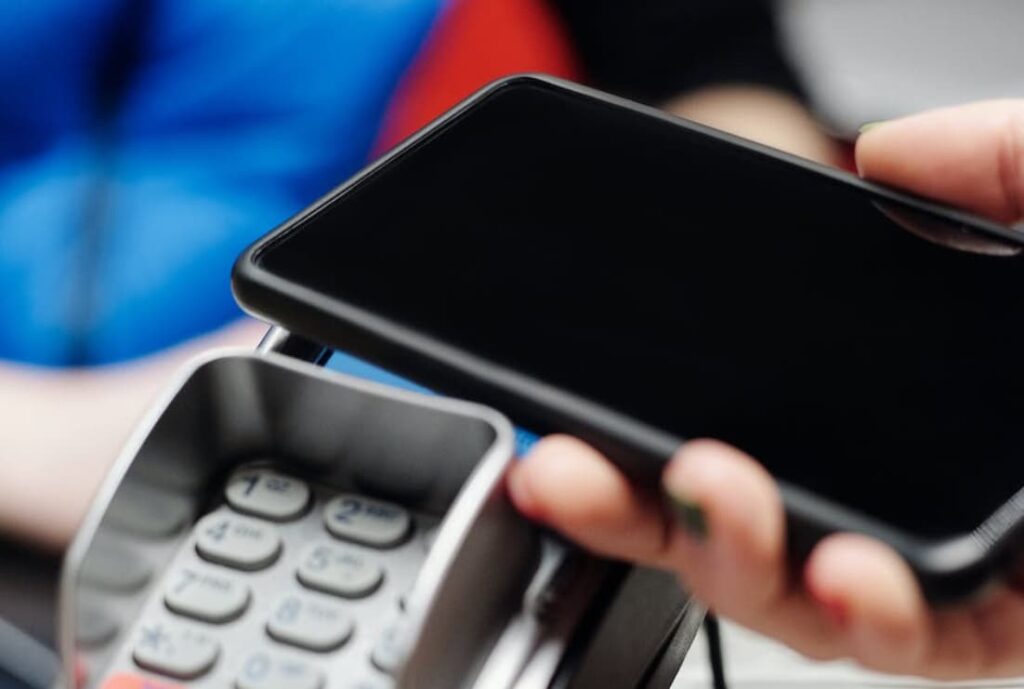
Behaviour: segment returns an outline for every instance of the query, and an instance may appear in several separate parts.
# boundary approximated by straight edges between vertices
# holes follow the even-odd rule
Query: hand
[[[639,493],[605,458],[578,441],[564,436],[544,439],[510,474],[510,494],[520,510],[597,553],[676,571],[685,587],[717,612],[759,632],[770,635],[815,659],[850,657],[875,670],[945,679],[1024,675],[1024,587],[1004,586],[971,606],[938,610],[929,609],[908,566],[890,547],[861,535],[839,534],[828,537],[815,548],[796,582],[785,563],[783,506],[775,483],[757,462],[735,449],[710,439],[686,442],[664,472],[663,488],[677,509],[670,510],[659,500]],[[877,125],[862,136],[857,147],[858,168],[865,177],[958,205],[1006,223],[1020,221],[1024,204],[1024,101],[1003,101],[949,109]]]
[[[842,158],[836,143],[827,136],[804,105],[792,96],[771,88],[739,85],[723,85],[706,88],[679,96],[664,105],[664,109],[674,114],[787,152],[830,165],[840,165]]]

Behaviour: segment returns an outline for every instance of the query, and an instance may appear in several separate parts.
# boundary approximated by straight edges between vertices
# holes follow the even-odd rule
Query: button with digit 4
[[[323,673],[314,666],[304,661],[277,655],[260,650],[246,656],[241,666],[236,682],[236,689],[320,689],[324,682]]]
[[[298,517],[305,509],[310,497],[310,489],[304,482],[264,469],[247,469],[235,473],[229,481],[225,491],[226,499],[230,506],[239,511],[274,520],[282,521]]]
[[[397,505],[350,494],[343,494],[332,499],[326,504],[323,514],[326,527],[331,534],[339,538],[376,547],[387,547],[396,545],[402,541],[410,530],[411,519],[407,511]]]
[[[201,557],[212,562],[244,570],[257,570],[268,566],[275,561],[281,551],[281,540],[276,530],[272,525],[253,519],[236,515],[223,511],[206,516],[196,526],[196,548]]]
[[[279,600],[272,613],[267,625],[267,632],[273,638],[278,641],[316,652],[325,652],[337,648],[346,642],[352,634],[354,627],[352,620],[342,607],[326,599],[299,594],[287,594]]]
[[[364,554],[353,548],[329,543],[311,545],[304,553],[297,572],[298,579],[305,586],[328,593],[351,598],[364,596],[373,592],[383,580],[383,569]]]
[[[214,664],[220,654],[220,646],[211,636],[201,630],[190,627],[160,622],[145,624],[141,629],[133,651],[133,659],[142,668],[180,679],[194,679],[206,673]]]
[[[234,619],[242,614],[248,604],[250,597],[249,587],[237,578],[208,568],[182,567],[173,574],[165,592],[165,604],[173,612],[211,623],[223,623]]]

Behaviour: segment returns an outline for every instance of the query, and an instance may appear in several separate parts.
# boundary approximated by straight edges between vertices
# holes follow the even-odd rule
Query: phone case
[[[549,76],[521,75],[500,80],[478,92],[376,162],[249,247],[235,263],[232,286],[237,300],[249,313],[322,344],[343,349],[446,394],[473,399],[497,408],[522,425],[541,433],[558,432],[577,436],[607,455],[635,481],[654,487],[665,463],[683,440],[590,401],[420,334],[388,320],[385,315],[372,313],[269,274],[258,266],[259,255],[329,205],[341,201],[347,192],[401,157],[414,154],[417,147],[457,121],[477,103],[497,91],[522,85],[566,91],[634,112],[639,117],[657,118],[790,165],[795,165],[907,206],[938,215],[997,240],[1020,244],[1020,237],[993,223],[882,187],[845,173],[706,127],[674,118],[657,110]],[[787,512],[789,548],[798,561],[824,536],[837,531],[858,531],[875,536],[894,546],[909,562],[929,599],[935,602],[957,600],[980,592],[986,584],[1009,570],[1024,550],[1024,489],[973,533],[947,542],[923,541],[782,482],[781,487]]]

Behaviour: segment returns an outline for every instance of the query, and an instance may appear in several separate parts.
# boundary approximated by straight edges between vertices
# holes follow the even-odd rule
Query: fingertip
[[[524,515],[539,521],[546,521],[546,505],[552,493],[560,490],[565,475],[575,473],[579,453],[586,455],[592,452],[589,447],[571,437],[559,435],[553,435],[541,439],[524,458],[514,464],[510,471],[507,484],[510,497],[515,505]]]
[[[663,480],[665,491],[675,503],[680,522],[690,537],[673,551],[678,555],[676,566],[697,595],[727,614],[746,618],[767,607],[784,592],[786,581],[784,542],[784,519],[781,498],[771,477],[762,466],[738,449],[714,440],[694,440],[683,446],[666,469]],[[687,516],[695,510],[701,511],[702,534],[692,526],[697,521]]]
[[[507,488],[510,499],[516,508],[524,515],[531,519],[538,520],[542,519],[539,506],[531,488],[531,465],[524,459],[513,464],[509,471],[507,479]]]
[[[927,643],[927,606],[911,569],[892,548],[876,540],[856,534],[837,534],[822,541],[813,551],[804,568],[805,587],[821,612],[838,632],[846,635],[853,657],[877,669],[898,671],[902,668],[913,667],[916,659],[921,656]]]
[[[987,216],[999,222],[1012,223],[1020,220],[1024,200],[1024,100],[1001,100],[940,109],[886,122],[863,133],[856,142],[855,158],[858,172],[867,179],[895,186]]]
[[[602,455],[585,443],[569,436],[556,435],[543,438],[522,461],[510,478],[510,490],[517,505],[523,504],[526,513],[560,528],[572,529],[579,525],[604,525],[608,517],[630,492],[627,482]]]

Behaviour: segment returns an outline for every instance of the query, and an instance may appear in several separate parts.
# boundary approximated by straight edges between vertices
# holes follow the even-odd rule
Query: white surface
[[[169,609],[179,614],[203,621],[214,623],[225,622],[238,616],[244,611],[250,599],[250,589],[246,583],[235,577],[207,568],[183,567],[173,572],[165,592],[165,602]]]
[[[280,642],[292,645],[315,652],[325,652],[333,650],[341,646],[351,637],[354,627],[352,619],[341,606],[324,598],[294,593],[288,593],[280,598],[274,606],[267,625],[267,630],[271,637]]]
[[[299,580],[303,585],[327,593],[352,598],[360,597],[371,594],[380,584],[384,575],[382,567],[360,552],[350,547],[327,543],[311,544],[305,551],[301,559],[297,574]]]
[[[281,539],[277,531],[272,525],[249,518],[220,512],[206,516],[196,526],[196,546],[200,555],[209,561],[244,570],[257,570],[268,566],[276,560],[281,548]]]
[[[310,490],[307,484],[302,481],[263,469],[247,469],[234,474],[226,487],[225,496],[229,505],[240,511],[269,519],[280,521],[293,519],[301,515],[310,499]]]
[[[780,689],[795,688],[818,689],[847,689],[932,687],[1024,687],[1024,679],[967,683],[936,683],[913,678],[892,676],[866,671],[849,661],[817,662],[809,660],[786,647],[765,637],[723,620],[721,626],[724,659],[729,689]],[[705,636],[701,631],[690,651],[671,689],[711,689],[711,677]]]
[[[328,502],[323,513],[325,525],[331,534],[342,539],[377,547],[388,547],[400,543],[408,533],[411,523],[408,512],[396,505],[351,494],[342,494]]]
[[[173,624],[165,622],[154,622],[142,626],[134,647],[133,656],[138,666],[179,679],[188,679],[202,675],[211,667],[217,659],[220,651],[219,644],[209,635],[200,629],[189,626]]]
[[[1024,3],[1019,0],[989,0],[970,2],[954,0],[777,0],[780,31],[787,51],[809,95],[817,114],[840,135],[854,137],[861,124],[897,117],[929,108],[992,98],[1019,97],[1024,94],[1024,42],[1019,39],[1024,20]]]
[[[264,651],[258,651],[251,654],[242,662],[236,682],[237,689],[320,689],[324,682],[323,673],[314,666],[299,659]]]

